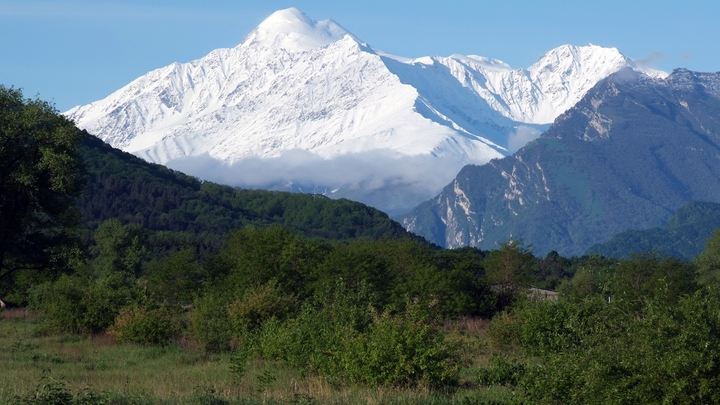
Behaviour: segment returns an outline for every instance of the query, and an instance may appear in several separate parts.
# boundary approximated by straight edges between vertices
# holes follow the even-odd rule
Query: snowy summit
[[[147,73],[102,100],[74,108],[64,113],[82,128],[115,146],[151,161],[179,169],[201,178],[242,186],[328,192],[362,201],[397,214],[436,194],[466,164],[480,164],[511,153],[535,137],[559,115],[571,107],[600,80],[624,67],[638,67],[616,49],[591,45],[582,47],[565,45],[551,51],[528,69],[513,69],[502,61],[478,56],[453,55],[449,57],[400,58],[374,49],[333,21],[315,21],[294,7],[270,15],[234,49],[217,49],[200,59],[187,63],[176,63]]]
[[[311,19],[301,11],[295,8],[290,8],[275,12],[258,26],[243,42],[247,46],[271,48],[307,52],[330,44],[340,40],[347,35],[354,37],[346,30],[332,20],[327,20],[318,22]]]

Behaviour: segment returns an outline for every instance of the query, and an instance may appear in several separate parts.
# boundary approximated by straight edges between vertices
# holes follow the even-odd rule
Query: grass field
[[[181,340],[167,347],[146,347],[115,343],[106,334],[91,337],[45,334],[41,317],[22,309],[0,311],[0,403],[5,404],[53,389],[88,398],[99,398],[95,403],[116,404],[395,404],[466,404],[505,403],[513,396],[511,390],[502,387],[478,388],[473,386],[473,368],[486,362],[483,350],[484,323],[467,320],[450,325],[445,329],[456,339],[463,339],[469,352],[470,365],[464,370],[460,386],[440,392],[436,391],[344,386],[334,386],[319,377],[302,376],[278,363],[259,360],[252,361],[242,379],[230,371],[230,354],[207,355]]]

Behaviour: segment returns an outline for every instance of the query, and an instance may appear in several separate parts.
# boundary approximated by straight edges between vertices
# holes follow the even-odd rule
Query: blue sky
[[[519,0],[473,1],[455,0],[430,1],[418,0],[350,0],[336,1],[304,0],[289,1],[205,0],[201,1],[179,0],[0,0],[0,84],[23,88],[25,95],[52,101],[60,111],[103,98],[148,71],[176,62],[185,62],[202,57],[215,48],[236,46],[262,20],[278,9],[297,7],[316,20],[331,18],[374,47],[396,55],[414,57],[429,55],[474,54],[500,59],[517,68],[526,68],[547,51],[562,44],[585,45],[589,43],[609,47],[616,47],[628,57],[645,60],[655,67],[667,71],[680,67],[701,71],[720,71],[720,23],[720,2],[713,0],[607,0],[601,1]]]

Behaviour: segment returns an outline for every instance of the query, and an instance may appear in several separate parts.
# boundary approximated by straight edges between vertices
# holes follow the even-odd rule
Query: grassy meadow
[[[124,404],[463,404],[506,403],[514,395],[509,387],[475,387],[474,370],[487,364],[487,342],[485,338],[485,321],[466,318],[446,325],[445,331],[449,339],[462,340],[467,361],[459,387],[440,392],[421,389],[377,388],[332,384],[318,376],[303,376],[279,363],[258,359],[252,361],[241,377],[231,371],[230,354],[205,354],[190,342],[180,339],[165,347],[115,343],[107,334],[84,336],[47,333],[41,316],[23,309],[12,309],[0,312],[0,362],[3,366],[0,376],[0,403],[43,403],[29,401],[32,395],[56,389],[64,390],[77,398],[87,398],[85,403]]]

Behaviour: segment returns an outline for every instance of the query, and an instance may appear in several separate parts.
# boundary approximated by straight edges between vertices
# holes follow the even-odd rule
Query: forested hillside
[[[410,235],[397,223],[389,219],[387,215],[363,204],[344,199],[334,200],[319,195],[240,189],[202,181],[160,165],[148,163],[130,154],[111,147],[92,135],[86,135],[79,150],[87,172],[87,186],[78,203],[84,225],[92,231],[104,220],[116,218],[125,223],[138,224],[149,230],[221,235],[229,231],[250,224],[260,226],[277,224],[310,236],[332,239],[355,238],[367,238],[372,239],[401,237]]]
[[[709,202],[690,202],[679,209],[667,223],[662,227],[640,230],[631,230],[616,235],[605,243],[595,245],[586,251],[587,255],[599,254],[607,257],[628,258],[634,253],[643,252],[651,252],[657,254],[674,256],[686,260],[692,260],[703,250],[705,243],[715,230],[720,228],[720,204]]]

